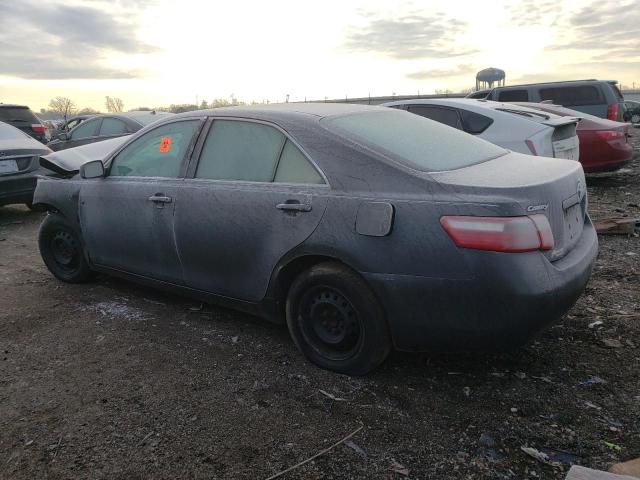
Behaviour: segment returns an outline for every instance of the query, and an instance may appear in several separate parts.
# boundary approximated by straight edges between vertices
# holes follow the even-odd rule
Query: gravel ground
[[[198,304],[184,298],[169,296],[122,281],[103,277],[89,285],[66,285],[50,276],[37,253],[36,233],[43,215],[20,207],[0,208],[0,478],[154,478],[261,479],[307,459],[360,428],[354,436],[327,453],[281,477],[289,479],[498,478],[563,478],[570,462],[600,469],[640,455],[640,250],[638,237],[601,236],[599,261],[586,292],[562,322],[545,332],[536,342],[516,354],[488,356],[444,356],[395,354],[376,372],[361,379],[318,370],[297,353],[285,329],[233,311]],[[591,214],[597,219],[612,216],[640,216],[640,130],[635,130],[636,160],[622,173],[589,177]],[[526,446],[549,454],[549,464],[536,459],[522,450]]]

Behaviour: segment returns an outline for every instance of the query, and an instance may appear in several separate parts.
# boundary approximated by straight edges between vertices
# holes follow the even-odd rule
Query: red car
[[[521,102],[513,102],[521,105],[561,116],[573,116],[582,118],[577,127],[580,147],[579,158],[585,172],[603,172],[617,170],[632,160],[633,154],[633,149],[628,140],[630,124],[613,121],[597,117],[553,104]]]

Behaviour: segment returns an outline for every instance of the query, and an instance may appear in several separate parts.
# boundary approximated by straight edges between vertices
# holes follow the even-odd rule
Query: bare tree
[[[58,96],[49,101],[49,110],[53,112],[57,113],[63,116],[66,122],[68,116],[73,114],[76,110],[76,106],[74,102],[70,99],[66,97]]]
[[[97,114],[101,113],[97,110],[93,108],[89,107],[84,107],[86,108],[80,109],[77,113],[80,115],[87,115]]]
[[[124,108],[124,103],[121,98],[106,96],[106,100],[105,105],[108,112],[113,113],[122,112]]]

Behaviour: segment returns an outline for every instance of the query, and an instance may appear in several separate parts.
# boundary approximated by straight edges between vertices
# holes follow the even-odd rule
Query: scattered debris
[[[234,344],[238,343],[239,338],[238,336],[234,336],[232,337],[231,338],[231,342]]]
[[[606,347],[611,348],[622,348],[623,344],[617,339],[611,338],[606,338],[608,339],[603,339],[602,342]]]
[[[604,322],[600,320],[598,320],[588,324],[588,328],[591,329],[595,328],[596,327],[604,324]]]
[[[526,454],[538,461],[553,467],[559,467],[562,465],[561,462],[551,460],[548,454],[534,448],[521,446],[521,450]]]
[[[347,400],[343,398],[337,397],[334,395],[321,389],[318,390],[318,391],[325,396],[330,399],[334,401],[347,401]]]
[[[604,445],[608,447],[610,449],[619,452],[622,450],[622,447],[614,443],[606,441],[603,441]]]
[[[597,376],[591,376],[584,381],[580,382],[581,385],[585,385],[585,386],[597,384],[607,384],[606,380],[603,379]]]
[[[631,235],[640,231],[640,219],[636,219],[623,217],[613,217],[596,221],[594,225],[598,234],[615,235]]]
[[[463,392],[466,397],[469,397],[470,395],[471,390],[470,387],[466,386],[463,388]]]
[[[629,476],[622,476],[588,468],[576,465],[571,467],[565,480],[634,480],[634,478]]]
[[[345,446],[349,447],[362,457],[366,459],[368,457],[366,453],[361,447],[351,440],[348,440],[344,442]]]
[[[392,459],[392,463],[390,467],[389,466],[389,470],[395,473],[397,473],[403,476],[408,476],[410,472],[410,470],[406,467],[401,464],[394,459]]]
[[[589,407],[587,408],[592,408],[597,410],[601,410],[603,408],[591,402],[587,401],[585,401],[585,406]]]
[[[303,465],[312,461],[322,455],[328,452],[337,446],[345,442],[351,438],[363,429],[364,425],[362,425],[345,437],[340,440],[329,447],[319,452],[313,456],[301,462],[275,474],[267,478],[266,480],[272,480],[278,478],[291,471]],[[408,475],[408,469],[407,472],[405,476]]]

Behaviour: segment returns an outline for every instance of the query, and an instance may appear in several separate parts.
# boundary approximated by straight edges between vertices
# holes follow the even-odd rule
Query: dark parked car
[[[96,116],[95,114],[88,114],[86,115],[78,115],[68,118],[66,121],[62,120],[56,128],[51,130],[51,137],[53,138],[57,137],[61,133],[68,132],[85,121]]]
[[[622,95],[617,86],[615,81],[607,81],[591,79],[585,80],[567,81],[496,87],[488,94],[487,99],[503,102],[529,102],[538,103],[546,101],[599,117],[615,121],[623,121],[624,108]]]
[[[518,105],[566,117],[582,117],[577,127],[577,133],[579,140],[579,160],[585,172],[603,172],[616,170],[628,164],[633,159],[633,148],[628,139],[630,135],[629,130],[629,124],[604,119],[553,104],[540,104],[519,102]]]
[[[95,116],[82,122],[74,127],[67,133],[63,132],[46,145],[56,151],[88,144],[126,135],[136,132],[145,126],[167,116],[174,115],[167,112],[141,111],[139,112],[130,112]]]
[[[497,347],[516,348],[569,309],[585,288],[597,251],[597,236],[588,214],[584,175],[580,163],[514,153],[463,132],[407,112],[387,108],[339,104],[292,104],[257,108],[234,107],[190,112],[165,119],[126,139],[110,153],[83,165],[63,151],[45,157],[68,172],[70,179],[41,179],[35,199],[50,210],[40,229],[39,244],[44,262],[58,279],[69,282],[89,281],[93,272],[105,272],[286,322],[297,346],[312,361],[322,367],[351,374],[363,374],[380,364],[391,350],[487,350]]]
[[[43,143],[47,142],[46,128],[38,117],[26,106],[20,105],[4,104],[0,103],[0,121],[13,126],[24,132],[38,141]]]
[[[640,124],[640,102],[627,100],[624,103],[624,121],[629,122],[635,124]]]
[[[22,131],[8,124],[0,122],[0,205],[24,203],[32,208],[33,193],[36,187],[37,175],[43,175],[52,173],[40,166],[39,156],[51,153],[51,150]]]

